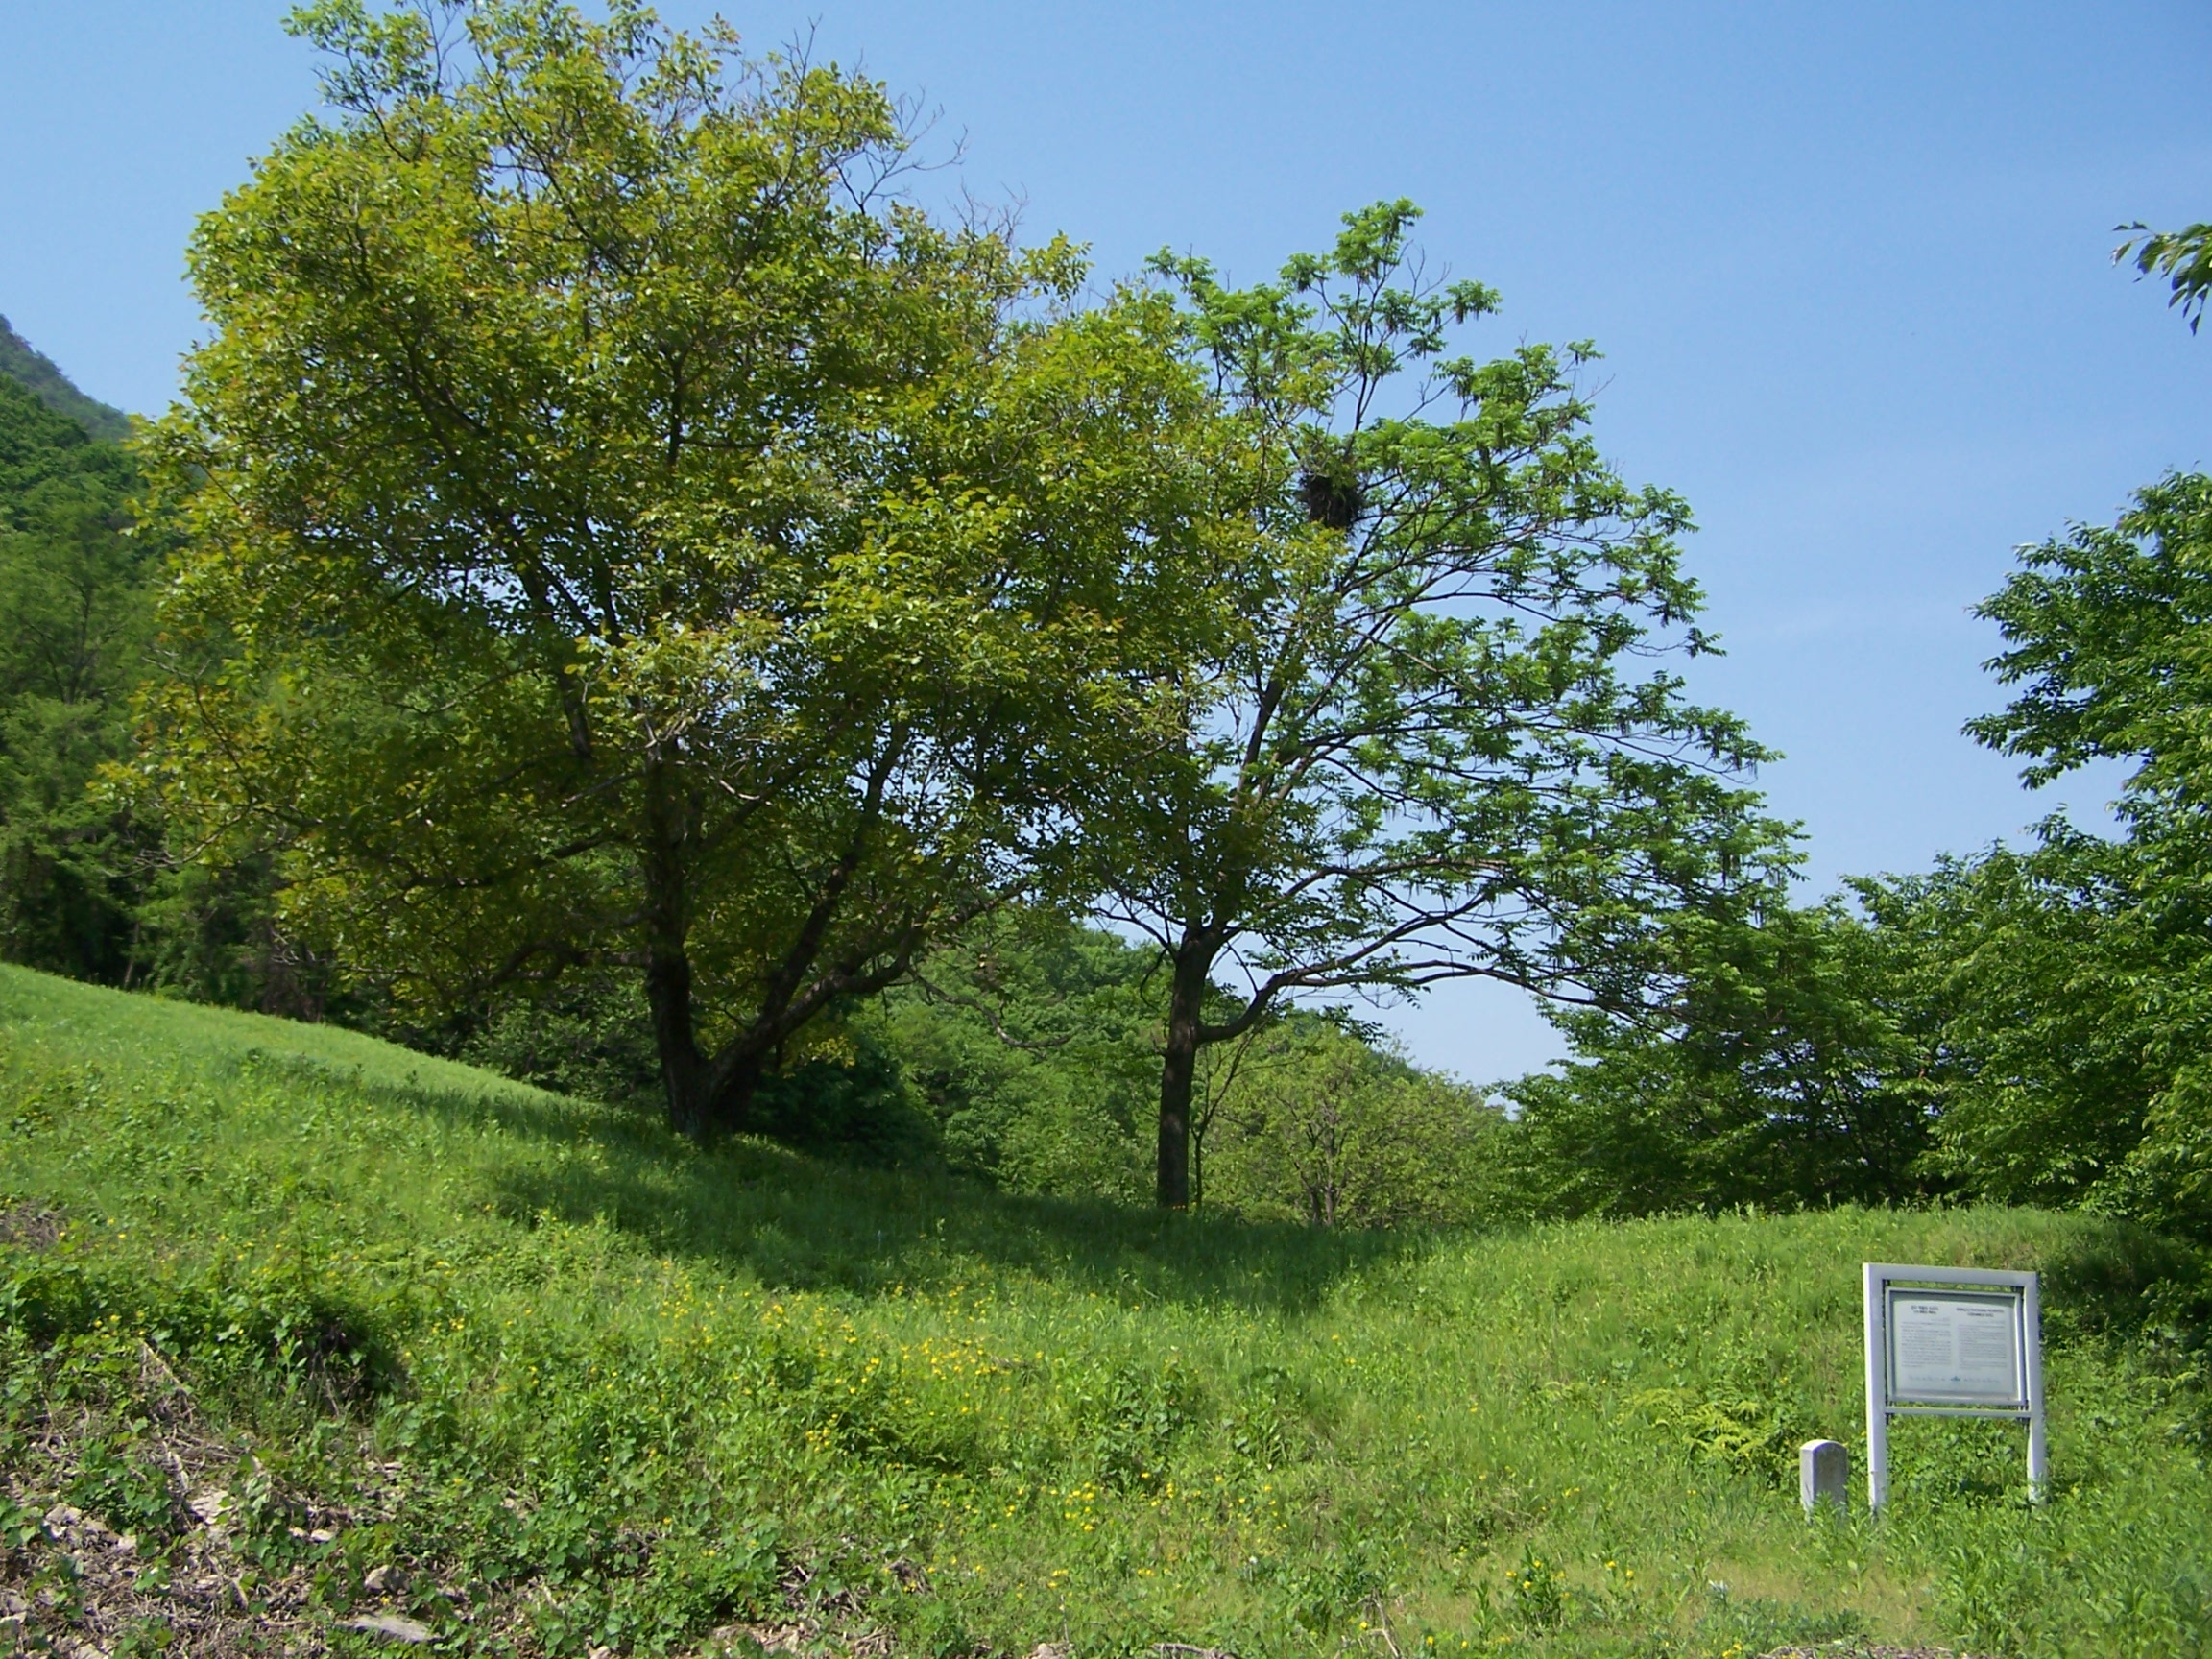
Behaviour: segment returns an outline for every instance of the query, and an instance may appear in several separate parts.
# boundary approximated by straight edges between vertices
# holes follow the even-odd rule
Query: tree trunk
[[[925,940],[924,928],[910,919],[898,930],[857,950],[848,941],[843,957],[823,962],[826,943],[880,816],[883,792],[904,743],[902,738],[878,758],[871,773],[868,795],[841,859],[819,882],[810,911],[764,985],[752,1021],[709,1056],[698,1045],[686,940],[692,905],[687,856],[699,807],[681,794],[677,775],[662,762],[649,762],[645,781],[649,834],[641,850],[647,991],[671,1127],[701,1144],[755,1126],[753,1106],[760,1085],[786,1040],[840,996],[869,994],[901,976]]]
[[[709,1068],[697,1046],[693,1019],[690,967],[681,943],[670,949],[657,940],[649,955],[645,975],[647,996],[672,1130],[703,1144],[713,1131]]]
[[[758,1046],[724,1051],[716,1060],[712,1096],[709,1106],[709,1137],[717,1137],[757,1127],[753,1120],[752,1103],[768,1068],[769,1050]]]
[[[734,1046],[710,1058],[699,1049],[694,1029],[690,969],[685,950],[654,951],[646,971],[647,993],[672,1129],[703,1146],[747,1127],[753,1101],[766,1070],[766,1050]]]
[[[714,1069],[697,1046],[692,981],[687,950],[689,894],[684,845],[688,823],[673,780],[664,764],[648,762],[645,784],[649,835],[642,852],[646,950],[645,987],[672,1130],[704,1145],[714,1134]]]
[[[1214,952],[1205,940],[1188,935],[1175,956],[1163,1066],[1158,1137],[1157,1201],[1162,1208],[1184,1210],[1190,1205],[1190,1144],[1196,1059],[1200,1047],[1204,1000]]]

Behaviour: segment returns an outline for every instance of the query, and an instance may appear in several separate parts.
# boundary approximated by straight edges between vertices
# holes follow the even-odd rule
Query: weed
[[[172,1488],[169,1471],[125,1448],[119,1449],[108,1440],[93,1440],[84,1448],[66,1493],[72,1502],[106,1524],[113,1531],[157,1544],[179,1531],[183,1508]]]
[[[1517,1565],[1506,1567],[1507,1605],[1515,1623],[1527,1632],[1547,1632],[1559,1629],[1566,1623],[1570,1601],[1566,1570],[1555,1562],[1549,1562],[1529,1550],[1525,1550]]]
[[[1242,1378],[1237,1390],[1234,1410],[1223,1418],[1221,1428],[1231,1450],[1259,1469],[1272,1470],[1304,1457],[1309,1448],[1303,1426],[1304,1411],[1295,1378],[1282,1366],[1264,1364]]]

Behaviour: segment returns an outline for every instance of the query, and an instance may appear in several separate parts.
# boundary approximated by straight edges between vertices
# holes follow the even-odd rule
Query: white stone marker
[[[1839,1514],[1847,1511],[1847,1492],[1849,1477],[1848,1450],[1836,1440],[1816,1439],[1803,1443],[1800,1449],[1800,1487],[1802,1507],[1810,1518],[1821,1503],[1832,1503]]]
[[[2042,1502],[2048,1475],[2040,1343],[2039,1285],[2035,1273],[1873,1263],[1863,1266],[1869,1508],[1880,1510],[1887,1497],[1887,1428],[1890,1417],[1910,1414],[1969,1416],[2025,1421],[2028,1425],[2028,1479],[2031,1501]]]

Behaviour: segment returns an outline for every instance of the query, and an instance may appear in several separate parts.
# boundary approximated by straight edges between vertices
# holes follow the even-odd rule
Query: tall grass
[[[1826,1638],[1936,1639],[2004,1654],[2197,1655],[2212,1651],[2212,1514],[2199,1384],[2148,1318],[2165,1247],[2091,1217],[1997,1210],[1721,1217],[1472,1235],[1343,1235],[1000,1195],[950,1181],[848,1170],[749,1143],[701,1154],[644,1122],[344,1033],[113,994],[0,969],[0,1202],[60,1210],[61,1241],[0,1246],[9,1409],[19,1419],[79,1369],[142,1342],[183,1376],[272,1482],[345,1499],[351,1526],[280,1546],[313,1557],[316,1606],[332,1619],[374,1598],[366,1575],[395,1560],[419,1566],[411,1610],[457,1646],[680,1650],[724,1622],[798,1617],[842,1640],[871,1629],[902,1651],[1130,1652],[1163,1641],[1270,1653],[1729,1654]],[[2015,1430],[1915,1420],[1896,1431],[1893,1511],[1808,1525],[1795,1504],[1794,1445],[1826,1433],[1863,1452],[1857,1266],[1866,1259],[2041,1268],[2048,1278],[2054,1496],[2029,1507]],[[124,1463],[141,1428],[111,1407],[101,1431]]]

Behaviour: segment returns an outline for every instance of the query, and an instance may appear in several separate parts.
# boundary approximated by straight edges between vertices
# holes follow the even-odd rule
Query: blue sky
[[[2116,512],[2131,489],[2169,469],[2212,466],[2212,335],[2194,341],[2156,289],[2110,267],[2115,224],[2212,218],[2212,12],[2200,4],[1921,5],[898,5],[806,0],[806,7],[723,6],[757,48],[813,30],[816,55],[863,66],[940,114],[937,140],[966,137],[962,162],[919,188],[1022,201],[1025,228],[1088,240],[1103,274],[1124,274],[1162,245],[1203,252],[1242,280],[1329,238],[1343,208],[1403,194],[1422,204],[1431,257],[1504,293],[1475,346],[1592,337],[1606,354],[1596,431],[1623,471],[1686,493],[1703,525],[1689,553],[1729,656],[1699,674],[1699,691],[1741,711],[1785,757],[1762,778],[1778,810],[1806,822],[1812,891],[1849,872],[1911,868],[2017,830],[2062,801],[2094,815],[2110,778],[2024,797],[2008,765],[1958,734],[1997,694],[1979,668],[1995,640],[1966,609],[2004,578],[2016,545]],[[260,0],[9,0],[0,65],[0,311],[94,395],[139,411],[162,407],[198,324],[180,264],[189,225],[314,98],[311,60]],[[1462,987],[1390,1017],[1419,1057],[1479,1078],[1516,1072],[1553,1054],[1550,1031],[1510,996]],[[680,25],[713,8],[663,5]]]

